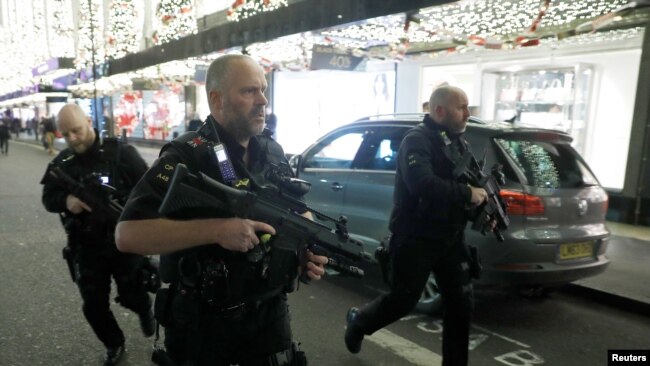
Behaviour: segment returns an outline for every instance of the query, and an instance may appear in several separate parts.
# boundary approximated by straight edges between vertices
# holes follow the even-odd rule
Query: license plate
[[[574,259],[592,256],[593,252],[593,242],[580,242],[576,243],[560,244],[559,260],[565,260]]]

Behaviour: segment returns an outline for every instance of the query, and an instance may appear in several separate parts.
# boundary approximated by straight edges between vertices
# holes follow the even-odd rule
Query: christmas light
[[[138,14],[133,0],[113,0],[110,5],[109,12],[109,18],[108,33],[106,37],[106,53],[109,58],[120,58],[130,53],[134,53],[138,51],[138,41],[142,36],[138,29]]]
[[[79,5],[79,24],[77,29],[78,41],[77,53],[75,63],[77,69],[85,69],[89,67],[100,65],[105,61],[105,56],[103,36],[103,15],[101,9],[101,0],[80,0]]]
[[[48,41],[50,54],[51,57],[75,57],[74,40],[74,32],[72,16],[72,7],[71,2],[64,0],[46,0],[48,23],[50,26],[49,37]]]
[[[437,57],[453,54],[475,52],[497,52],[534,44],[554,49],[573,47],[617,40],[637,39],[644,30],[639,28],[602,32],[603,28],[614,25],[630,13],[614,11],[629,5],[627,0],[586,0],[564,1],[530,0],[464,0],[424,9],[407,17],[403,14],[371,19],[319,32],[314,31],[247,46],[244,52],[254,56],[267,70],[274,69],[304,70],[309,68],[313,44],[326,44],[359,57],[398,61],[404,58]],[[138,50],[138,42],[142,38],[139,27],[144,13],[144,0],[77,0],[29,0],[7,2],[2,14],[7,20],[0,34],[0,46],[11,57],[0,58],[0,95],[34,86],[30,70],[50,57],[75,57],[78,69],[85,69],[92,64],[92,45],[89,35],[93,35],[96,65],[101,65],[107,57],[118,58]],[[195,0],[154,0],[156,14],[153,18],[155,31],[154,44],[161,44],[196,32]],[[287,5],[287,0],[235,0],[230,7],[229,19],[234,21],[243,19]],[[151,76],[164,83],[184,83],[192,76],[175,70],[166,76],[167,66],[161,65],[151,72]],[[79,5],[79,28],[75,29],[72,14],[72,4]],[[102,30],[104,13],[108,14],[105,35]],[[434,53],[417,54],[421,51],[441,50]],[[78,50],[74,46],[74,37],[78,37]]]
[[[197,32],[195,9],[192,0],[161,0],[156,7],[156,16],[158,20],[158,26],[152,37],[154,44],[163,44],[175,39],[181,38]]]
[[[286,7],[288,4],[287,0],[235,0],[227,12],[227,18],[231,21],[240,21],[264,12],[270,12],[276,10],[281,7]]]

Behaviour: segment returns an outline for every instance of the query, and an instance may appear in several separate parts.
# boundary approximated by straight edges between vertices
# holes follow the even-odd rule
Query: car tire
[[[441,311],[442,307],[442,297],[438,290],[437,285],[434,274],[430,273],[429,277],[427,280],[425,287],[417,304],[416,305],[416,311],[423,313],[429,314],[433,314]]]

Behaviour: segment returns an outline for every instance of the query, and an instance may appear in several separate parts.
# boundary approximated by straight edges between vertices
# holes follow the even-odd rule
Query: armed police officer
[[[162,253],[160,269],[162,280],[171,282],[169,288],[159,292],[156,299],[156,318],[165,328],[165,352],[153,352],[157,362],[198,365],[304,365],[307,361],[292,341],[286,292],[291,291],[300,267],[310,279],[320,279],[328,258],[313,254],[271,250],[260,260],[251,261],[247,254],[260,245],[260,238],[267,234],[275,234],[275,229],[263,222],[233,217],[224,209],[221,215],[206,214],[197,209],[179,217],[162,217],[158,211],[177,165],[182,163],[194,174],[203,173],[215,180],[236,187],[269,184],[269,170],[286,162],[282,148],[271,138],[268,130],[264,130],[266,100],[264,93],[267,86],[263,70],[252,58],[241,55],[226,55],[218,58],[210,65],[207,73],[206,90],[211,113],[197,132],[186,133],[164,147],[159,158],[135,189],[126,206],[116,230],[117,245],[123,251],[145,254]],[[298,266],[303,258],[305,265]],[[290,168],[285,174],[292,175]]]
[[[364,335],[369,335],[408,314],[413,308],[419,299],[429,275],[433,270],[438,288],[444,301],[443,334],[443,365],[466,365],[468,360],[468,342],[472,301],[472,287],[470,273],[470,255],[464,240],[464,230],[470,214],[469,208],[480,204],[487,199],[487,192],[482,188],[473,187],[454,178],[452,172],[469,147],[463,137],[469,115],[467,97],[461,89],[451,86],[443,86],[434,90],[429,101],[430,113],[425,115],[423,122],[407,132],[399,148],[394,197],[394,204],[389,224],[392,235],[389,243],[390,292],[379,297],[361,309],[351,308],[348,313],[345,340],[348,350],[353,353],[359,353]]]
[[[139,314],[141,327],[145,336],[153,335],[155,327],[150,298],[143,283],[142,272],[146,259],[139,255],[122,253],[117,250],[114,239],[114,231],[121,206],[126,200],[132,188],[147,170],[147,165],[134,147],[120,143],[115,139],[100,140],[98,133],[92,128],[90,119],[86,116],[80,107],[74,104],[68,104],[61,109],[57,118],[58,127],[69,146],[58,154],[50,164],[41,183],[43,184],[42,202],[48,211],[59,213],[68,236],[68,245],[64,251],[72,275],[79,288],[83,301],[83,313],[97,336],[106,348],[106,365],[117,364],[124,351],[125,337],[110,309],[109,299],[112,275],[116,283],[118,295],[117,300],[121,305]]]

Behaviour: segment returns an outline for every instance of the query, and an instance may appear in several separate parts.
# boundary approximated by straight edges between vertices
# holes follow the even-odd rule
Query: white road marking
[[[366,336],[365,339],[407,360],[410,364],[417,365],[439,365],[443,361],[441,356],[402,337],[385,329],[381,329],[370,336]],[[521,361],[525,361],[525,365],[541,364],[544,363],[544,358],[527,350],[518,350],[520,351],[504,354],[494,359],[509,366],[516,366],[509,362],[513,360]],[[429,333],[442,333],[442,320],[433,320],[435,321],[418,322],[416,327],[422,331]],[[530,348],[531,346],[487,329],[473,324],[472,327],[483,332],[524,348]],[[470,334],[470,339],[468,347],[470,351],[475,350],[480,345],[488,339],[488,335],[478,333]],[[404,317],[399,320],[404,321],[408,321],[417,320],[429,317],[418,314],[413,314]]]
[[[488,330],[488,329],[474,325],[473,326],[473,327],[487,333],[502,339],[506,341],[510,342],[525,348],[530,348],[530,346],[521,342],[515,340],[499,334]]]
[[[423,366],[440,365],[443,357],[400,336],[385,329],[381,329],[370,336],[366,336],[364,339],[372,342],[384,349],[388,350],[397,355],[407,360],[410,364]]]
[[[406,321],[414,319],[426,318],[425,317],[424,315],[408,315],[406,316],[401,318],[400,321]]]
[[[488,339],[488,336],[484,334],[470,334],[469,337],[469,343],[468,348],[471,352],[472,351],[478,347],[483,342]]]

